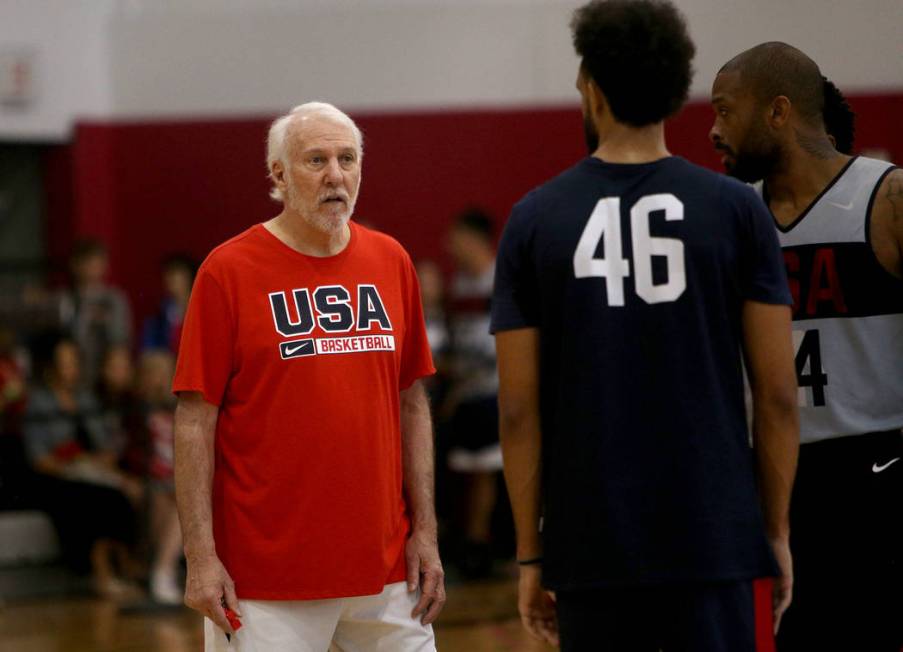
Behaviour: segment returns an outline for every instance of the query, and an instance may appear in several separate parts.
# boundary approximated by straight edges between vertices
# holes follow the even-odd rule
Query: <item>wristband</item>
[[[543,560],[543,556],[533,558],[521,560],[517,560],[517,564],[521,566],[537,565],[541,564]]]

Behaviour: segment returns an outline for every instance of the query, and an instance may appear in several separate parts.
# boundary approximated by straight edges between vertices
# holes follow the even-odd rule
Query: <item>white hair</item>
[[[273,176],[273,165],[276,161],[280,161],[287,168],[289,164],[287,153],[286,137],[290,126],[293,122],[308,116],[319,115],[331,118],[350,127],[356,139],[359,159],[363,156],[363,137],[361,131],[350,117],[332,104],[321,102],[308,102],[295,107],[288,113],[274,120],[270,126],[267,139],[267,166],[270,179],[274,181],[274,185],[270,192],[270,197],[278,201],[284,201],[283,193],[275,184]]]

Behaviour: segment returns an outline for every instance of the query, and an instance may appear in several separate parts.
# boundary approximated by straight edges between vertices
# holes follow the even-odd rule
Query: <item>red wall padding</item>
[[[130,293],[138,321],[153,310],[159,298],[158,261],[163,254],[183,250],[202,258],[213,246],[242,230],[277,213],[280,207],[269,199],[263,151],[268,119],[212,120],[85,123],[78,125],[73,144],[54,154],[48,167],[48,193],[58,200],[49,202],[48,253],[59,255],[76,236],[96,235],[112,243],[113,279]],[[586,153],[578,108],[419,112],[353,115],[366,135],[362,191],[356,216],[399,238],[414,257],[444,258],[443,235],[452,216],[472,203],[486,207],[502,224],[512,204],[531,188],[574,162]],[[903,131],[898,126],[903,110],[903,94],[851,97],[851,103],[859,114],[857,148],[881,147],[903,161]],[[671,151],[717,170],[718,161],[706,138],[713,114],[706,103],[689,104],[667,127]]]

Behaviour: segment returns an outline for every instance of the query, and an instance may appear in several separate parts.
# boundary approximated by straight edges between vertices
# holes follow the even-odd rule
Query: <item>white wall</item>
[[[297,3],[272,1],[253,4],[234,1],[213,14],[203,0],[161,5],[153,0],[139,0],[114,16],[114,71],[116,109],[123,114],[170,114],[223,112],[268,113],[316,96],[358,109],[564,103],[575,102],[574,78],[577,62],[570,41],[569,18],[580,0],[387,1],[369,0]],[[766,40],[785,40],[807,51],[843,89],[871,89],[903,86],[903,4],[900,0],[832,1],[817,0],[677,0],[687,16],[698,50],[693,95],[706,96],[715,70],[738,51]]]
[[[320,97],[357,111],[450,107],[575,104],[573,83],[577,61],[570,44],[569,16],[580,0],[20,0],[0,0],[0,50],[10,42],[31,43],[41,54],[42,92],[36,106],[26,116],[0,112],[0,138],[42,133],[59,137],[73,120],[81,117],[130,118],[273,114],[303,100]],[[844,91],[903,89],[903,3],[899,0],[676,0],[688,18],[698,49],[693,95],[706,97],[714,73],[723,62],[744,48],[766,40],[785,40],[807,51]]]
[[[110,20],[116,0],[0,0],[0,52],[32,52],[34,95],[32,102],[25,106],[6,106],[0,103],[0,140],[21,140],[26,141],[59,140],[66,137],[75,116],[88,115],[109,115],[112,110],[111,99],[112,81],[109,68],[111,55],[109,49]]]
[[[844,92],[903,89],[903,0],[677,0],[687,17],[697,48],[696,68],[697,72],[693,90],[695,95],[707,97],[715,71],[736,53],[765,41],[785,41],[803,50],[819,64],[823,74],[834,80]]]
[[[305,9],[287,7],[290,3],[265,2],[242,10],[220,11],[215,15],[181,4],[177,11],[161,10],[153,2],[135,3],[134,10],[116,13],[113,47],[116,54],[113,67],[116,109],[123,114],[246,113],[271,113],[310,98],[321,98],[358,109],[490,105],[571,99],[574,64],[567,33],[568,4],[559,2],[394,2],[320,3]]]

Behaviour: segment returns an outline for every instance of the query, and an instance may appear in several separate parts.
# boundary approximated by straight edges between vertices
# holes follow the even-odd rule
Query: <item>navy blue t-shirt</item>
[[[590,157],[525,196],[513,209],[500,243],[492,308],[492,332],[531,327],[540,331],[540,406],[543,446],[544,583],[552,590],[669,582],[744,579],[775,574],[777,570],[766,538],[756,490],[745,415],[741,346],[741,311],[745,300],[776,304],[791,304],[781,252],[769,213],[751,188],[676,157],[645,164],[612,164]]]

